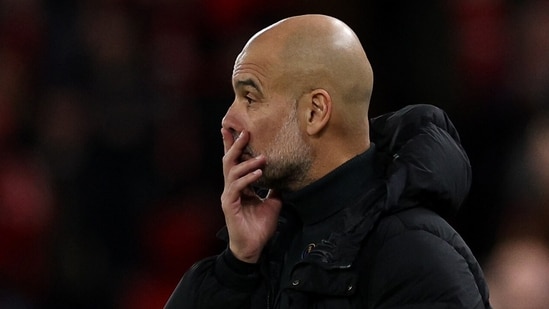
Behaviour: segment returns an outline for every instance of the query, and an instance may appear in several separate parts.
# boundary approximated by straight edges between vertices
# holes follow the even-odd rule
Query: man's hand
[[[265,245],[275,232],[282,203],[271,190],[265,199],[259,198],[251,188],[251,184],[260,178],[262,174],[261,168],[265,165],[266,159],[263,154],[240,163],[240,158],[249,140],[249,132],[242,131],[239,137],[235,140],[230,132],[225,128],[221,129],[225,153],[223,160],[224,190],[221,196],[222,207],[229,235],[229,247],[235,257],[244,262],[253,263],[257,262]]]

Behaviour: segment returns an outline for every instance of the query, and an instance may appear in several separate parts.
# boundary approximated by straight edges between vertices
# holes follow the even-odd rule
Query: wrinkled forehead
[[[283,62],[279,55],[280,46],[270,41],[263,41],[261,42],[256,42],[248,43],[236,58],[233,69],[232,75],[233,79],[238,78],[244,75],[258,79],[260,83],[264,81],[278,78],[283,70]]]

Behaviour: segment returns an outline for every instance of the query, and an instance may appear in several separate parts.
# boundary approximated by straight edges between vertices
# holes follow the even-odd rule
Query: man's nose
[[[242,131],[242,129],[239,125],[239,123],[236,117],[235,109],[234,108],[234,104],[228,108],[228,109],[224,117],[222,118],[221,125],[223,128],[228,130],[232,133],[238,132]]]

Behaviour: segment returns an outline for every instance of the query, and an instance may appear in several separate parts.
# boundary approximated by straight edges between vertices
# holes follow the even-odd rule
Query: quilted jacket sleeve
[[[209,308],[213,309],[218,308],[228,309],[237,308],[250,308],[250,302],[258,287],[260,282],[260,277],[257,265],[253,264],[247,264],[236,260],[229,250],[227,250],[219,255],[205,259],[195,264],[182,278],[172,294],[164,308],[167,309],[194,309],[198,308],[205,309]]]

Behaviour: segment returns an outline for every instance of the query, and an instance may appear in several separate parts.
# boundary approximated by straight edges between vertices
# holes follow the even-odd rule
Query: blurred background
[[[162,0],[88,0],[78,1],[0,0],[0,308],[161,308],[186,269],[199,258],[219,252],[224,245],[214,237],[223,224],[219,201],[222,188],[220,120],[232,100],[230,78],[234,59],[248,38],[263,27],[292,14],[325,13],[342,19],[357,32],[369,56],[376,76],[370,116],[375,116],[409,104],[428,103],[444,108],[457,126],[473,167],[473,188],[458,217],[451,222],[464,237],[485,269],[495,308],[549,308],[549,1],[505,0],[342,1]]]

